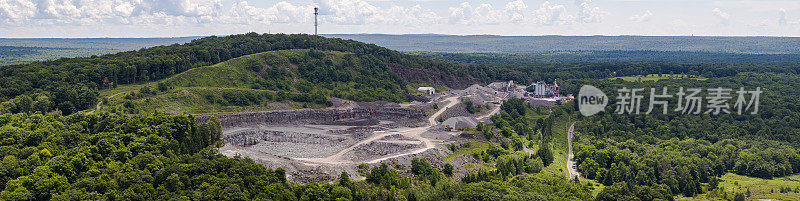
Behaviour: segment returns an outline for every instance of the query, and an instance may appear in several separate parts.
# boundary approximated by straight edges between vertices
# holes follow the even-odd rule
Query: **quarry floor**
[[[438,118],[446,113],[451,116],[459,113],[452,110],[458,110],[463,98],[469,96],[472,101],[475,94],[481,92],[456,90],[432,98],[431,103],[414,103],[397,106],[405,108],[425,108],[425,118],[413,119],[391,118],[381,118],[371,119],[357,125],[345,123],[329,122],[318,124],[295,123],[231,126],[223,128],[223,138],[226,142],[219,152],[229,157],[247,157],[269,168],[284,168],[290,181],[302,183],[309,182],[332,181],[343,171],[348,172],[352,179],[365,179],[356,171],[359,164],[376,165],[382,162],[409,166],[412,158],[417,157],[426,159],[435,165],[440,165],[449,152],[444,143],[458,137],[462,132],[441,131]],[[499,112],[499,104],[492,104],[488,102],[500,102],[503,98],[492,91],[492,100],[485,100],[490,109],[472,116],[480,120],[487,120],[489,116]],[[438,104],[438,108],[430,106],[434,103]],[[356,106],[349,104],[349,109]]]

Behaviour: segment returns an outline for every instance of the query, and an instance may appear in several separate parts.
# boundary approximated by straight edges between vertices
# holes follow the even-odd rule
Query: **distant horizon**
[[[272,0],[250,1],[243,0],[145,1],[121,0],[61,1],[12,0],[0,5],[0,38],[140,38],[227,35],[252,31],[262,33],[315,33],[315,19],[318,19],[319,33],[338,34],[420,34],[526,36],[562,35],[567,36],[621,36],[626,35],[649,36],[740,36],[800,37],[800,4],[791,0],[696,0],[692,1],[652,0],[460,0],[397,0],[393,1],[373,0]],[[314,17],[314,8],[318,8],[318,18]]]
[[[319,35],[323,37],[333,35],[376,35],[399,36],[462,36],[466,37],[473,36],[486,36],[509,37],[547,37],[551,36],[564,37],[717,37],[740,38],[750,37],[779,38],[800,38],[800,35],[796,36],[758,35],[676,35],[560,35],[556,34],[538,35],[510,35],[488,34],[452,34],[430,33],[349,33],[320,33]],[[243,33],[216,35],[196,35],[174,36],[154,36],[132,37],[0,37],[0,39],[158,39],[181,38],[206,37],[215,36],[219,37],[240,34],[245,34],[251,32],[243,32]],[[285,34],[289,35],[294,34],[303,34],[312,35],[314,34],[302,33],[261,33],[255,32],[258,34]]]
[[[417,34],[321,34],[322,37],[347,39],[369,43],[395,50],[410,52],[452,52],[501,53],[559,52],[594,51],[658,51],[681,52],[716,52],[746,54],[800,54],[800,37],[760,36],[649,36],[631,35],[609,36],[602,35],[580,36],[556,35],[525,36],[481,35]],[[184,36],[182,37],[122,38],[0,38],[0,46],[70,48],[132,50],[162,45],[181,44],[207,36]]]

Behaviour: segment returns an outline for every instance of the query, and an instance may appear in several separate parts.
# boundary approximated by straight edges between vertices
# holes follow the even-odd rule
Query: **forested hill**
[[[747,64],[791,64],[800,63],[800,54],[753,54],[731,53],[707,52],[667,51],[653,51],[649,50],[633,51],[622,51],[618,50],[608,51],[590,51],[552,51],[521,53],[454,53],[432,52],[415,52],[411,53],[428,57],[451,61],[470,63],[495,64],[521,63],[534,64],[558,64],[612,62],[617,63],[621,62],[654,63],[679,63],[683,64],[700,63]]]
[[[103,111],[113,111],[122,110],[129,114],[149,114],[157,111],[171,113],[214,114],[234,112],[327,107],[332,103],[325,97],[333,97],[356,101],[380,101],[403,102],[413,97],[407,95],[421,92],[416,91],[416,86],[424,85],[442,87],[464,88],[478,81],[464,77],[458,77],[431,70],[408,68],[395,63],[388,63],[370,54],[357,54],[349,52],[331,51],[322,51],[310,49],[293,49],[287,50],[271,51],[243,56],[209,66],[198,67],[157,82],[139,85],[121,87],[117,89],[104,91],[104,94],[126,93],[122,97],[106,99],[103,104]],[[136,87],[142,87],[135,91]]]
[[[0,38],[0,46],[23,47],[52,48],[76,49],[91,50],[89,49],[112,50],[118,50],[116,52],[135,50],[163,45],[180,44],[184,44],[203,37],[197,36],[189,36],[187,37],[175,37],[153,38]]]
[[[256,53],[279,50],[315,48],[319,50],[346,52],[357,54],[369,55],[388,65],[399,66],[405,69],[425,69],[461,77],[467,76],[468,69],[459,68],[457,64],[435,60],[419,56],[409,55],[374,45],[349,40],[326,38],[304,35],[264,34],[249,33],[222,37],[208,37],[194,40],[190,43],[155,47],[134,51],[90,57],[61,59],[20,65],[0,66],[0,102],[4,102],[3,108],[15,107],[19,111],[48,111],[57,109],[67,114],[92,107],[98,99],[98,90],[124,84],[148,82],[166,78],[193,68],[216,64],[234,58]],[[23,106],[16,106],[19,102]]]
[[[372,43],[395,50],[406,51],[453,52],[468,53],[482,52],[507,53],[513,53],[559,51],[674,51],[697,52],[759,54],[800,54],[800,38],[796,37],[733,37],[711,36],[556,36],[509,36],[487,35],[448,35],[426,34],[393,35],[381,34],[330,34],[324,36],[347,39],[351,39],[368,43]]]

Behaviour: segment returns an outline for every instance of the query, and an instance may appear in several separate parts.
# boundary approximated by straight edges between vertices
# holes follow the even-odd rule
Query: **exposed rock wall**
[[[257,144],[263,141],[272,142],[287,142],[296,143],[319,144],[341,143],[346,140],[341,137],[309,134],[297,132],[287,132],[263,130],[258,131],[252,130],[254,131],[249,131],[234,133],[230,135],[226,135],[222,137],[225,142],[231,143],[236,146],[247,147]]]
[[[380,120],[385,120],[414,122],[419,121],[425,117],[424,111],[398,107],[391,107],[387,108],[359,108],[343,110],[337,109],[311,109],[289,110],[271,111],[251,112],[231,114],[222,114],[202,116],[196,116],[197,123],[201,123],[213,116],[218,117],[221,121],[223,127],[237,127],[257,125],[284,124],[324,124],[333,122],[366,118],[372,118]]]
[[[474,84],[480,83],[479,79],[463,77],[458,77],[453,75],[443,74],[439,72],[431,70],[425,69],[409,68],[405,67],[395,64],[388,64],[392,71],[397,74],[410,81],[427,82],[435,84],[444,85],[456,89],[463,89],[468,87]]]

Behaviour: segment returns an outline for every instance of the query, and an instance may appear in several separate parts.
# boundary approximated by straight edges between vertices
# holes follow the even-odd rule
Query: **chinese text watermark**
[[[660,112],[665,115],[670,112],[674,112],[682,114],[709,114],[713,115],[726,114],[757,114],[759,109],[760,96],[763,91],[758,87],[752,90],[746,90],[743,86],[737,90],[721,87],[704,89],[698,88],[688,88],[680,87],[675,90],[671,90],[667,87],[659,88],[630,88],[624,87],[616,90],[617,93],[614,113],[619,114],[650,114],[656,112]],[[595,87],[586,85],[581,88],[578,99],[578,103],[580,111],[584,116],[590,116],[602,112],[608,103],[607,96]],[[643,99],[647,100],[647,106],[642,105]],[[642,110],[645,106],[647,110]]]

